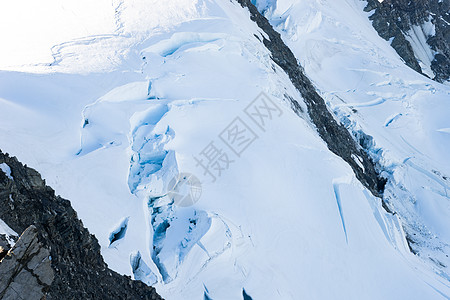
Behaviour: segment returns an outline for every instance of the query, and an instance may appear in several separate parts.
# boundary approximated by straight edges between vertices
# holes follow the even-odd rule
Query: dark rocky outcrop
[[[22,165],[16,158],[12,158],[0,151],[0,164],[6,163],[11,170],[12,179],[0,170],[0,218],[16,232],[20,233],[25,231],[30,225],[34,225],[37,237],[31,242],[43,258],[47,257],[46,249],[48,249],[51,259],[51,268],[54,273],[54,280],[42,290],[47,300],[54,299],[162,299],[157,294],[154,288],[148,286],[141,282],[132,280],[109,269],[100,254],[100,247],[96,238],[88,232],[67,200],[55,195],[54,190],[47,186],[37,171]],[[0,270],[4,267],[5,259],[9,258],[8,254],[0,264]],[[20,239],[15,246],[20,247]],[[47,284],[49,281],[41,281]]]
[[[267,34],[268,38],[263,37],[263,43],[271,53],[272,60],[284,70],[288,75],[293,84],[301,94],[305,101],[308,109],[308,113],[312,121],[315,125],[320,136],[324,140],[331,151],[345,160],[352,168],[356,176],[362,184],[368,188],[375,195],[380,197],[383,193],[386,180],[380,176],[373,161],[359,144],[355,140],[345,127],[336,121],[333,116],[328,110],[324,100],[320,96],[311,82],[306,76],[302,68],[288,46],[285,45],[280,36],[272,27],[266,18],[261,15],[250,0],[237,0],[242,6],[249,9],[252,20]],[[294,99],[290,99],[293,108],[301,106]]]
[[[413,25],[420,25],[430,20],[435,27],[435,35],[428,38],[427,43],[436,53],[431,64],[431,68],[435,76],[433,79],[439,82],[443,82],[450,79],[450,0],[385,0],[381,3],[377,0],[367,0],[367,5],[364,10],[368,12],[373,12],[370,18],[374,27],[380,36],[386,40],[393,39],[391,45],[402,58],[408,66],[422,74],[422,70],[415,55],[411,45],[405,37],[407,32],[410,31]]]

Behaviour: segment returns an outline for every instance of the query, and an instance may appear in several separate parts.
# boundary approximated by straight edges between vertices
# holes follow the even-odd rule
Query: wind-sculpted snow
[[[450,291],[449,284],[409,251],[404,215],[396,208],[397,214],[387,212],[394,200],[376,198],[358,180],[349,164],[364,171],[368,169],[361,154],[349,153],[347,162],[331,152],[308,115],[308,106],[288,75],[281,69],[263,42],[270,37],[251,18],[249,11],[234,1],[151,1],[126,0],[113,2],[116,10],[110,19],[118,30],[106,38],[62,45],[57,65],[46,67],[56,73],[35,75],[0,71],[0,138],[4,148],[39,170],[57,192],[70,199],[83,222],[98,238],[105,260],[112,269],[152,285],[167,299],[440,299]],[[434,181],[446,174],[439,167],[433,172],[409,149],[402,156],[390,151],[377,132],[411,125],[400,134],[411,146],[428,155],[421,143],[428,139],[415,139],[421,118],[412,108],[417,102],[405,102],[411,98],[444,93],[438,86],[391,72],[397,65],[379,71],[369,58],[376,57],[382,65],[391,60],[382,55],[389,46],[381,50],[364,44],[364,37],[343,39],[341,34],[326,38],[303,39],[301,34],[313,34],[325,26],[337,26],[340,31],[351,32],[344,24],[342,9],[349,0],[327,3],[338,12],[336,21],[328,15],[330,9],[314,9],[322,1],[308,1],[302,18],[283,16],[277,24],[309,45],[297,57],[329,103],[336,117],[355,135],[355,139],[378,166],[409,188],[424,186],[420,176],[436,175],[426,186],[444,195],[443,186]],[[178,205],[171,181],[180,174],[191,174],[201,182],[201,197],[189,202],[190,206]],[[428,120],[436,120],[433,134],[449,136],[445,129],[450,127],[440,116],[445,115],[445,105],[432,109],[439,101],[431,99],[430,106],[421,106]],[[243,150],[234,152],[230,144],[238,123],[252,132],[250,141]],[[215,157],[229,158],[227,167],[213,168],[208,150],[214,150]],[[274,107],[257,106],[252,115],[247,109],[262,94]],[[408,202],[398,191],[398,186],[391,179],[386,191]],[[379,131],[369,132],[362,120],[378,125]],[[267,13],[277,7],[277,1],[264,1]],[[347,66],[353,61],[367,59],[368,65]],[[367,16],[362,16],[353,27],[366,26]],[[368,87],[360,92],[357,83],[369,81]],[[408,169],[428,171],[417,177]],[[366,110],[378,110],[376,121]],[[331,92],[323,92],[324,82],[329,82]],[[262,118],[264,126],[260,127],[252,117]],[[439,151],[445,161],[445,140]],[[410,91],[410,84],[418,88],[417,95]],[[307,27],[298,25],[299,19],[309,23]],[[392,142],[403,145],[403,138],[399,137]],[[323,57],[334,59],[330,65]],[[362,117],[355,122],[354,114]]]
[[[172,35],[170,39],[164,40],[147,48],[142,51],[145,53],[155,53],[163,57],[166,57],[173,54],[182,47],[184,51],[185,50],[191,47],[195,49],[203,44],[207,44],[213,42],[226,38],[228,36],[225,34],[203,33],[189,32],[177,32]]]

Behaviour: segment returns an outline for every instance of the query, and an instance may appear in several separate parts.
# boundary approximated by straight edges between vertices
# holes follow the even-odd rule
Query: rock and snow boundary
[[[399,216],[386,213],[379,199],[372,196],[357,179],[348,164],[331,152],[319,136],[307,113],[307,100],[283,70],[272,59],[273,53],[262,43],[271,37],[251,20],[251,13],[237,2],[177,0],[164,5],[149,5],[143,1],[122,1],[113,17],[120,25],[114,35],[62,44],[55,64],[34,71],[55,73],[35,75],[11,72],[0,72],[1,134],[6,149],[41,171],[49,183],[71,201],[86,225],[98,237],[106,262],[115,270],[156,286],[158,292],[167,299],[179,299],[209,297],[213,299],[242,298],[244,293],[256,299],[337,298],[420,298],[439,299],[449,291],[448,283],[410,253]],[[205,175],[195,159],[212,143],[226,152],[227,146],[221,143],[220,135],[237,117],[250,128],[252,120],[246,118],[245,109],[263,91],[283,112],[282,117],[272,119],[263,130],[251,127],[257,139],[238,157],[228,154],[232,162],[216,181]],[[202,181],[202,197],[192,207],[177,207],[166,194],[168,182],[179,172],[195,173]],[[345,37],[342,33],[329,45],[322,46],[323,38],[317,36],[315,46],[299,53],[298,58],[317,86],[318,79],[309,71],[315,66],[317,75],[322,75],[321,55],[332,57]],[[316,11],[330,12],[324,8],[312,6],[310,17],[314,20],[306,30],[297,23],[302,18],[287,18],[283,25],[289,33],[314,33],[331,19]],[[375,72],[373,86],[382,86],[365,97],[358,110],[388,102],[382,99],[392,97],[383,90],[398,77],[377,78]],[[326,79],[336,88],[350,86],[358,76],[342,76],[337,70],[348,70],[335,63],[336,70]],[[364,172],[367,168],[364,156],[350,151],[347,161]],[[402,117],[394,118],[392,110],[387,110],[388,116],[381,118],[387,129],[397,125]],[[359,52],[372,53],[358,44],[352,45],[353,57],[365,57]],[[340,2],[335,5],[337,15],[346,7]],[[297,54],[295,44],[285,39],[286,44]],[[433,88],[442,94],[446,91],[429,85],[425,93]],[[365,24],[360,17],[353,28]],[[347,104],[357,103],[356,99],[344,99]],[[330,103],[330,94],[322,96]],[[450,128],[441,122],[439,128]],[[375,46],[374,55],[381,55]],[[326,85],[320,84],[321,93]]]

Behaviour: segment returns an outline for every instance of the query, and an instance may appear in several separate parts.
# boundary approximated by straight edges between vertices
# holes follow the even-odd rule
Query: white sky
[[[105,0],[79,0],[75,1],[69,0],[3,0],[0,5],[0,37],[1,41],[0,54],[0,69],[11,69],[15,66],[44,63],[49,63],[53,61],[51,50],[52,46],[74,39],[92,35],[112,33],[115,29],[114,20],[114,8],[111,1]]]

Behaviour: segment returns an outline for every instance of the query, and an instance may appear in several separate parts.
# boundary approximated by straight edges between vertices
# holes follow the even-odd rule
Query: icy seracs
[[[250,18],[249,11],[234,1],[170,1],[166,3],[124,0],[114,14],[106,15],[118,27],[102,36],[89,37],[58,46],[57,59],[52,66],[26,66],[37,74],[0,71],[0,137],[5,149],[40,171],[57,192],[70,199],[83,222],[98,238],[106,261],[112,269],[156,286],[158,293],[168,299],[242,299],[245,295],[254,299],[340,298],[345,299],[438,299],[450,294],[446,265],[448,225],[448,140],[448,87],[429,80],[407,68],[392,49],[373,29],[358,0],[320,1],[265,1],[256,3],[293,52],[334,114],[355,136],[390,179],[383,199],[376,198],[358,181],[347,163],[329,151],[309,119],[305,102],[284,71],[272,61],[270,52],[262,42],[268,36]],[[177,207],[167,193],[169,181],[181,171],[194,174],[202,180],[202,198],[191,207]],[[257,138],[239,157],[233,155],[218,135],[238,117],[253,130]],[[243,111],[262,91],[283,111],[282,117],[271,119],[261,131]],[[234,161],[213,181],[193,159],[213,142]],[[410,252],[409,246],[421,256],[422,260]],[[429,261],[428,255],[445,266]],[[407,238],[418,243],[408,245]],[[361,157],[353,156],[356,165]]]

